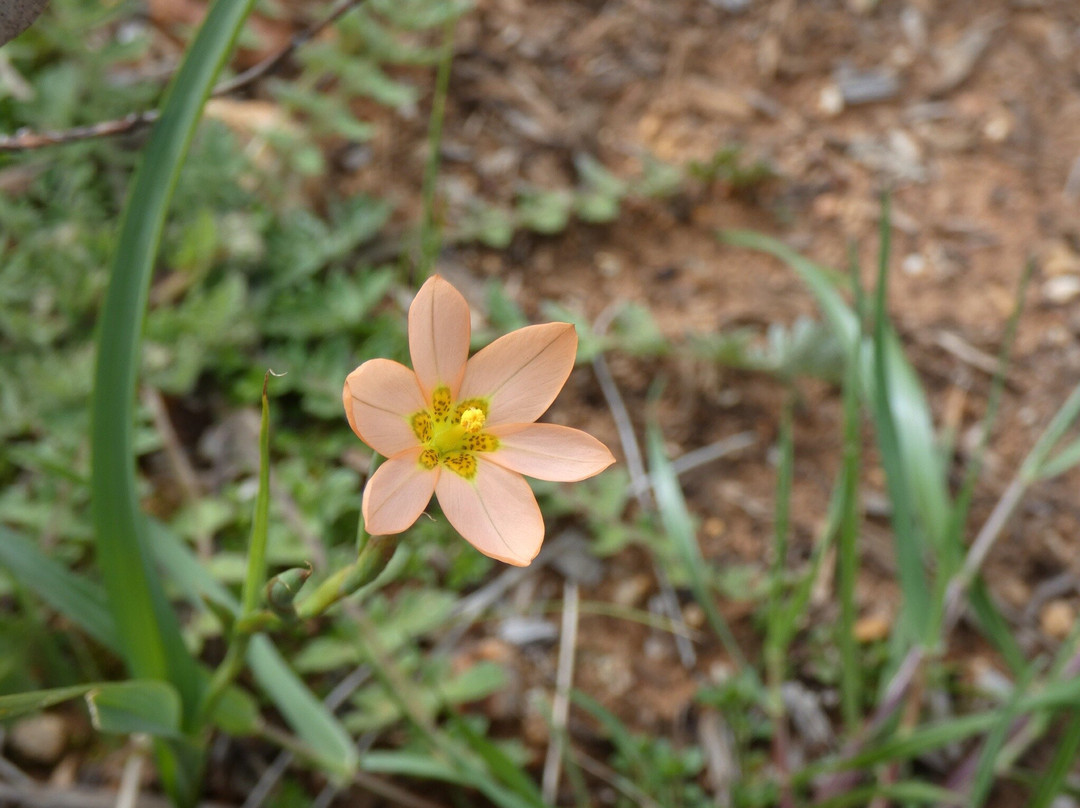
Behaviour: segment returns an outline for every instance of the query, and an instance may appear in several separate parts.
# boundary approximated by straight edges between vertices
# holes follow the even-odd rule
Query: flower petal
[[[487,420],[489,426],[514,423],[531,423],[546,411],[560,391],[573,367],[576,355],[577,337],[573,325],[566,323],[551,323],[522,328],[498,339],[477,353],[467,364],[458,399],[487,398],[491,402]]]
[[[385,359],[372,359],[362,364],[347,376],[344,387],[343,400],[350,425],[361,440],[384,456],[391,457],[419,443],[409,421],[409,416],[427,406],[414,373],[400,363]]]
[[[449,386],[452,398],[456,398],[468,356],[471,327],[469,307],[465,299],[453,286],[438,275],[434,275],[425,282],[417,293],[409,309],[408,324],[410,353],[414,370],[425,397],[429,402],[433,390],[442,385]]]
[[[365,528],[371,535],[388,535],[402,532],[413,524],[428,504],[440,475],[438,467],[429,471],[419,464],[420,446],[390,458],[380,466],[368,481],[363,492],[362,506]]]
[[[482,553],[497,560],[516,566],[527,566],[538,553],[544,537],[544,523],[534,495],[523,477],[478,457],[476,476],[470,481],[449,470],[441,475],[436,486],[436,496],[449,522],[466,540]]]
[[[615,462],[613,455],[603,443],[583,431],[553,424],[529,424],[531,425],[495,427],[490,432],[499,439],[499,449],[486,455],[485,459],[512,471],[542,480],[569,482],[582,480],[595,475]]]

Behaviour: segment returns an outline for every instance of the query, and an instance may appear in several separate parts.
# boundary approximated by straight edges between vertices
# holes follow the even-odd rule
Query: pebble
[[[14,724],[9,733],[8,741],[12,749],[21,757],[34,762],[44,764],[53,764],[61,757],[66,746],[67,738],[67,725],[63,718],[55,714],[45,713],[23,719]]]
[[[1055,240],[1045,250],[1041,261],[1040,268],[1043,274],[1051,278],[1080,272],[1080,257],[1064,240]]]
[[[620,580],[615,586],[612,596],[612,601],[617,605],[624,607],[635,607],[639,605],[654,585],[651,576],[644,574],[637,574]]]
[[[864,643],[868,643],[882,640],[888,637],[891,630],[891,620],[886,616],[879,613],[858,619],[853,628],[853,632],[857,641]]]
[[[923,275],[927,267],[927,262],[925,257],[918,253],[909,253],[903,260],[901,266],[902,270],[906,275],[913,276]]]
[[[1067,637],[1070,633],[1076,620],[1076,610],[1069,601],[1062,599],[1049,601],[1040,611],[1040,626],[1043,633],[1050,638],[1061,640]]]
[[[559,630],[555,624],[538,618],[515,616],[504,619],[498,629],[499,638],[512,645],[519,646],[553,642],[558,638]]]
[[[829,117],[833,117],[841,113],[844,108],[844,95],[840,88],[835,84],[830,83],[821,90],[818,101],[818,107],[821,113]]]
[[[1042,291],[1044,299],[1052,304],[1059,305],[1071,302],[1080,295],[1080,275],[1060,275],[1049,279],[1043,284]]]

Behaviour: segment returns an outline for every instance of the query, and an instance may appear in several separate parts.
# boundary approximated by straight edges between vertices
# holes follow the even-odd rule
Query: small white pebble
[[[1048,279],[1043,285],[1042,290],[1044,298],[1052,304],[1065,304],[1080,296],[1080,276],[1074,275],[1061,275]]]
[[[823,88],[819,96],[818,105],[820,111],[824,114],[830,117],[836,116],[842,112],[844,108],[844,99],[843,94],[839,87],[831,83]]]
[[[925,272],[927,265],[927,261],[925,257],[918,253],[909,253],[903,260],[901,266],[903,272],[908,275],[913,276],[917,276],[921,275]]]

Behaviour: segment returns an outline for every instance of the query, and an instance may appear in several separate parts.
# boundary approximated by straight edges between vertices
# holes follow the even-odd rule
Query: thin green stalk
[[[785,590],[786,563],[790,525],[790,509],[793,478],[794,454],[793,425],[793,391],[789,391],[781,418],[779,438],[780,460],[778,468],[773,537],[773,561],[770,575],[768,643],[778,652],[782,654],[784,650],[781,646],[787,643],[782,638],[781,623]]]
[[[1080,708],[1075,707],[1069,711],[1065,726],[1058,740],[1055,754],[1029,802],[1029,808],[1049,808],[1053,803],[1065,784],[1066,777],[1074,767],[1080,747]]]
[[[1018,708],[1020,701],[1027,693],[1029,687],[1037,672],[1037,664],[1032,664],[1024,671],[1023,678],[1016,682],[1007,702],[1001,706],[999,719],[987,735],[975,764],[967,801],[968,808],[979,808],[986,802],[998,773],[998,767],[1001,757],[1001,752],[1007,741],[1019,715]],[[960,788],[963,784],[950,782],[955,787]]]
[[[662,435],[658,426],[653,422],[647,429],[647,441],[650,471],[658,510],[664,530],[678,553],[693,592],[705,613],[707,621],[738,668],[755,677],[755,670],[748,665],[746,657],[726,621],[717,609],[711,588],[706,579],[707,566],[697,542],[696,532],[677,478],[664,451]]]
[[[225,692],[243,668],[252,633],[242,628],[240,622],[251,617],[259,607],[266,576],[266,561],[269,515],[270,486],[268,381],[271,373],[265,373],[262,393],[259,441],[259,481],[248,551],[247,570],[242,590],[240,610],[232,629],[226,655],[213,674],[201,707],[201,722],[206,725]]]
[[[428,152],[422,185],[423,215],[421,227],[421,255],[418,276],[421,280],[429,275],[439,250],[441,239],[441,228],[436,220],[435,205],[436,187],[439,170],[442,133],[454,48],[453,48],[456,19],[450,19],[444,25],[442,54],[439,61],[428,133]]]
[[[788,740],[787,721],[782,693],[782,688],[786,673],[786,656],[791,633],[787,628],[786,613],[784,606],[786,563],[790,525],[790,510],[794,460],[793,417],[794,391],[789,391],[782,414],[779,439],[780,459],[778,470],[775,510],[773,551],[774,556],[771,574],[765,654],[768,711],[773,727],[773,756],[781,781],[781,806],[794,806],[794,797],[787,781]]]
[[[1059,409],[1022,464],[1019,475],[1024,481],[1032,482],[1044,476],[1049,454],[1080,415],[1080,385],[1077,385]]]
[[[268,533],[270,490],[269,428],[269,411],[267,387],[271,372],[267,371],[264,377],[261,400],[261,417],[259,437],[259,472],[257,496],[248,551],[248,561],[241,599],[241,616],[251,615],[258,608],[261,594],[266,580],[266,561]]]
[[[860,525],[859,490],[861,459],[859,392],[859,347],[862,342],[862,289],[856,264],[852,261],[853,287],[856,291],[856,310],[858,314],[859,332],[848,353],[843,388],[843,467],[841,472],[842,500],[842,520],[840,528],[837,555],[837,592],[840,604],[840,617],[838,627],[838,646],[841,658],[840,682],[842,715],[847,728],[852,731],[857,727],[861,713],[862,689],[862,670],[855,630],[858,608],[856,601],[855,590],[859,567],[858,538]]]
[[[1020,317],[1024,308],[1027,290],[1034,268],[1033,262],[1028,262],[1021,276],[1013,309],[1007,323],[998,357],[998,366],[991,383],[979,444],[966,468],[964,480],[950,514],[948,529],[938,572],[938,585],[942,592],[935,600],[936,604],[944,604],[944,588],[963,562],[964,545],[963,538],[966,528],[975,486],[982,469],[983,461],[998,412]],[[998,649],[1014,674],[1018,675],[1026,668],[1027,662],[1010,626],[1000,613],[980,577],[973,581],[967,597],[983,633]]]
[[[379,643],[377,627],[362,609],[354,609],[350,615],[359,625],[361,635],[364,639],[364,649],[368,662],[387,695],[395,704],[409,723],[423,736],[433,755],[452,766],[468,779],[469,784],[478,789],[491,801],[507,808],[541,808],[543,804],[536,795],[523,788],[518,789],[509,784],[511,792],[491,774],[485,771],[460,749],[460,744],[447,736],[409,696],[414,689],[405,674]],[[469,726],[462,721],[464,729]]]
[[[952,510],[949,532],[953,538],[952,545],[959,547],[967,520],[976,482],[981,472],[990,437],[998,412],[1020,318],[1025,304],[1027,288],[1034,270],[1034,261],[1029,261],[1022,273],[1013,308],[1006,326],[998,356],[998,365],[992,380],[987,400],[987,409],[981,425],[980,441],[965,472],[964,480]],[[951,576],[957,567],[954,566],[945,573]]]

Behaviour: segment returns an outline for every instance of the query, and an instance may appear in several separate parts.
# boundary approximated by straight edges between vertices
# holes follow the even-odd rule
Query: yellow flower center
[[[449,388],[442,386],[433,391],[431,406],[410,416],[410,424],[423,449],[419,459],[420,465],[429,470],[442,465],[466,479],[474,479],[477,469],[476,453],[495,451],[499,445],[498,439],[483,431],[489,406],[488,400],[475,398],[453,403]]]

